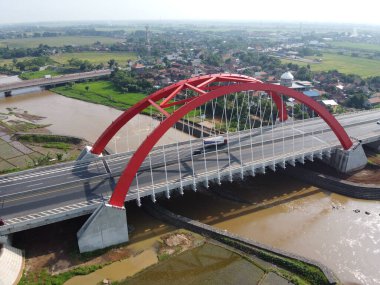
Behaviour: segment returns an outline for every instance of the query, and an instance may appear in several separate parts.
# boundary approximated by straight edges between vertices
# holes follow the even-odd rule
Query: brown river
[[[226,183],[222,185],[223,189],[234,191],[234,195],[251,203],[238,203],[212,194],[208,191],[185,191],[185,195],[162,201],[159,203],[178,213],[196,219],[265,244],[320,261],[332,269],[344,284],[380,284],[380,202],[353,199],[330,193],[294,180],[283,174],[269,173],[248,179],[244,184]],[[53,124],[48,128],[54,133],[83,137],[92,143],[105,127],[121,113],[111,108],[75,100],[47,92],[36,94],[20,96],[0,100],[0,113],[8,107],[16,107],[46,118],[38,123]],[[140,122],[135,121],[130,129],[124,128],[118,135],[119,139],[112,141],[108,147],[119,152],[135,148],[154,123],[149,117],[141,116]],[[166,226],[154,220],[149,224],[149,217],[133,206],[128,213],[128,222],[136,227],[136,232],[131,234],[131,243],[135,236],[140,231],[139,241],[148,232],[160,235]],[[175,139],[187,139],[186,135],[173,130],[161,142],[171,142]],[[144,230],[135,224],[144,219]],[[215,191],[221,190],[215,186]],[[128,134],[129,140],[125,139]]]
[[[39,93],[29,94],[24,94],[6,98],[0,98],[0,113],[8,113],[6,108],[17,108],[26,111],[31,114],[45,117],[45,119],[39,120],[37,124],[49,124],[48,129],[55,134],[77,136],[94,143],[100,135],[122,112],[113,108],[101,105],[89,103],[65,97],[48,91],[44,91]],[[119,132],[110,142],[107,147],[113,152],[122,152],[135,149],[145,137],[149,134],[151,129],[158,124],[158,121],[154,120],[148,116],[140,115],[133,119],[124,127]],[[186,140],[189,136],[181,131],[171,129],[157,144],[169,143]]]
[[[251,204],[238,203],[206,193],[187,191],[184,196],[172,199],[161,204],[175,212],[220,228],[277,248],[319,261],[331,268],[344,284],[380,284],[380,202],[352,199],[325,191],[293,180],[284,174],[268,173],[268,174],[249,179],[242,185],[226,183],[221,186],[225,190],[233,191],[234,195],[250,202]]]

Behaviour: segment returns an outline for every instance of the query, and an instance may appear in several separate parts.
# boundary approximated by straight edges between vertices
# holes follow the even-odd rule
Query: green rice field
[[[335,69],[342,73],[349,74],[356,74],[363,77],[380,76],[380,61],[378,60],[357,57],[353,57],[344,55],[340,55],[331,53],[326,53],[321,57],[322,61],[321,63],[310,63],[311,70],[316,72],[321,71],[326,71]],[[297,64],[301,66],[306,66],[308,63],[303,62],[294,60],[282,59],[281,60],[284,64],[289,62]]]
[[[120,39],[107,37],[87,36],[63,36],[59,37],[44,37],[34,38],[12,39],[6,39],[0,40],[0,47],[4,47],[8,46],[10,48],[33,48],[37,47],[41,44],[45,44],[51,46],[55,46],[59,47],[67,45],[71,45],[75,46],[82,45],[90,45],[98,41],[104,44],[111,44],[124,41],[124,39]]]
[[[64,64],[68,63],[68,60],[75,58],[83,60],[87,60],[94,64],[99,64],[101,63],[106,64],[110,59],[114,59],[122,66],[126,65],[128,60],[134,60],[137,58],[136,54],[128,52],[82,52],[80,53],[65,53],[52,56],[51,57],[53,60],[59,63]]]

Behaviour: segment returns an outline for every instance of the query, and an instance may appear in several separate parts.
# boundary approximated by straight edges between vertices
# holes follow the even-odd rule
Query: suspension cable
[[[220,173],[219,163],[219,159],[218,144],[216,144],[216,154],[217,168],[218,180],[218,184],[222,183],[221,182]],[[212,123],[215,128],[216,126],[215,123],[215,112],[217,104],[217,100],[215,98],[215,104],[216,105],[212,104]],[[217,133],[216,132],[216,128],[215,129],[215,137]],[[213,104],[213,101],[212,102]]]
[[[239,97],[238,99],[237,94],[236,92],[237,108],[236,106],[237,118],[237,130],[238,134],[239,150],[240,158],[241,172],[242,180],[244,176],[243,169],[243,162],[241,145],[241,141],[240,124],[240,119],[242,112],[243,107],[244,105],[244,101],[245,95],[244,93],[243,100],[241,108],[241,110],[239,113]]]
[[[226,95],[224,95],[224,104],[225,116],[225,120],[227,136],[227,150],[228,156],[229,168],[230,180],[232,180],[231,160],[230,154],[230,150],[229,143],[230,145],[229,134],[229,128],[228,123],[227,112],[226,108],[227,100]]]

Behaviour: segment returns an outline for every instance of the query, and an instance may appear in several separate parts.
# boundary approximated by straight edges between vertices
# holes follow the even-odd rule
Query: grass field
[[[356,50],[369,51],[376,52],[380,52],[380,45],[363,43],[356,43],[344,41],[340,41],[342,42],[331,42],[331,45],[334,47],[347,48],[347,49]]]
[[[110,44],[118,42],[124,41],[124,39],[119,39],[107,37],[85,36],[64,36],[60,37],[45,37],[35,38],[13,39],[8,39],[0,40],[0,47],[4,47],[9,46],[9,48],[32,48],[37,47],[41,44],[45,44],[51,46],[56,46],[58,47],[68,45],[78,46],[79,45],[90,45],[98,41],[104,44]]]
[[[103,105],[112,107],[121,110],[125,110],[131,107],[135,104],[142,99],[146,97],[146,95],[141,93],[123,93],[115,89],[112,83],[108,81],[93,81],[95,82],[78,83],[73,85],[72,87],[68,86],[63,86],[55,88],[50,91],[72,98]],[[159,111],[153,107],[145,109],[142,113],[147,115],[154,114],[159,114]],[[196,111],[192,111],[188,114],[190,119],[198,115]],[[172,106],[166,109],[169,113],[172,113],[174,109]],[[86,91],[86,86],[88,86],[90,90]]]
[[[23,73],[19,76],[20,78],[25,80],[41,78],[45,76],[46,75],[56,76],[60,74],[59,72],[51,70],[44,70],[40,71],[30,72],[25,72]]]
[[[62,64],[66,64],[71,58],[77,58],[83,60],[87,60],[94,64],[99,64],[101,63],[106,64],[110,59],[114,59],[122,66],[126,65],[128,60],[134,60],[137,58],[136,54],[127,52],[84,52],[80,53],[67,53],[51,56],[52,59],[57,62]]]
[[[117,90],[115,90],[112,83],[107,81],[94,81],[96,82],[91,82],[74,84],[72,87],[68,86],[64,86],[55,88],[52,91],[63,95],[69,97],[81,100],[104,105],[114,107],[118,109],[124,110],[130,107],[146,96],[140,93],[122,93]],[[87,92],[85,88],[87,86],[89,86],[89,90]]]
[[[314,63],[310,64],[311,70],[316,72],[321,71],[326,71],[335,69],[342,73],[349,74],[355,74],[359,75],[363,77],[376,76],[380,76],[380,60],[373,60],[364,58],[341,55],[329,53],[325,53],[321,58],[324,60],[320,63]],[[301,66],[305,66],[308,64],[303,62],[290,60],[280,59],[284,63],[292,62]]]
[[[2,65],[7,64],[8,66],[13,64],[13,60],[11,59],[6,59],[0,58],[0,65]],[[22,57],[24,58],[19,58],[16,60],[21,61],[28,60],[32,58],[33,57]]]
[[[0,65],[4,65],[5,64],[9,65],[12,64],[12,59],[4,59],[0,58]]]

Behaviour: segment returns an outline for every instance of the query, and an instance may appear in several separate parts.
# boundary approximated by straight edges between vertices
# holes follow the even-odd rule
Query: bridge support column
[[[11,245],[12,243],[12,235],[10,234],[6,235],[4,235],[0,236],[0,244],[7,244]]]
[[[77,161],[81,160],[85,160],[93,158],[96,158],[102,156],[102,154],[98,155],[91,152],[92,148],[91,146],[86,146],[79,155],[77,159]]]
[[[6,97],[11,97],[12,95],[12,91],[6,91],[4,92],[5,96]]]
[[[129,240],[127,220],[125,208],[117,208],[107,204],[101,204],[85,223],[77,233],[78,244],[80,253],[92,251],[127,242]]]
[[[351,148],[347,150],[341,149],[337,149],[331,156],[329,160],[329,164],[342,173],[348,173],[362,169],[366,166],[367,162],[367,158],[365,154],[362,146],[360,142],[356,142]]]

